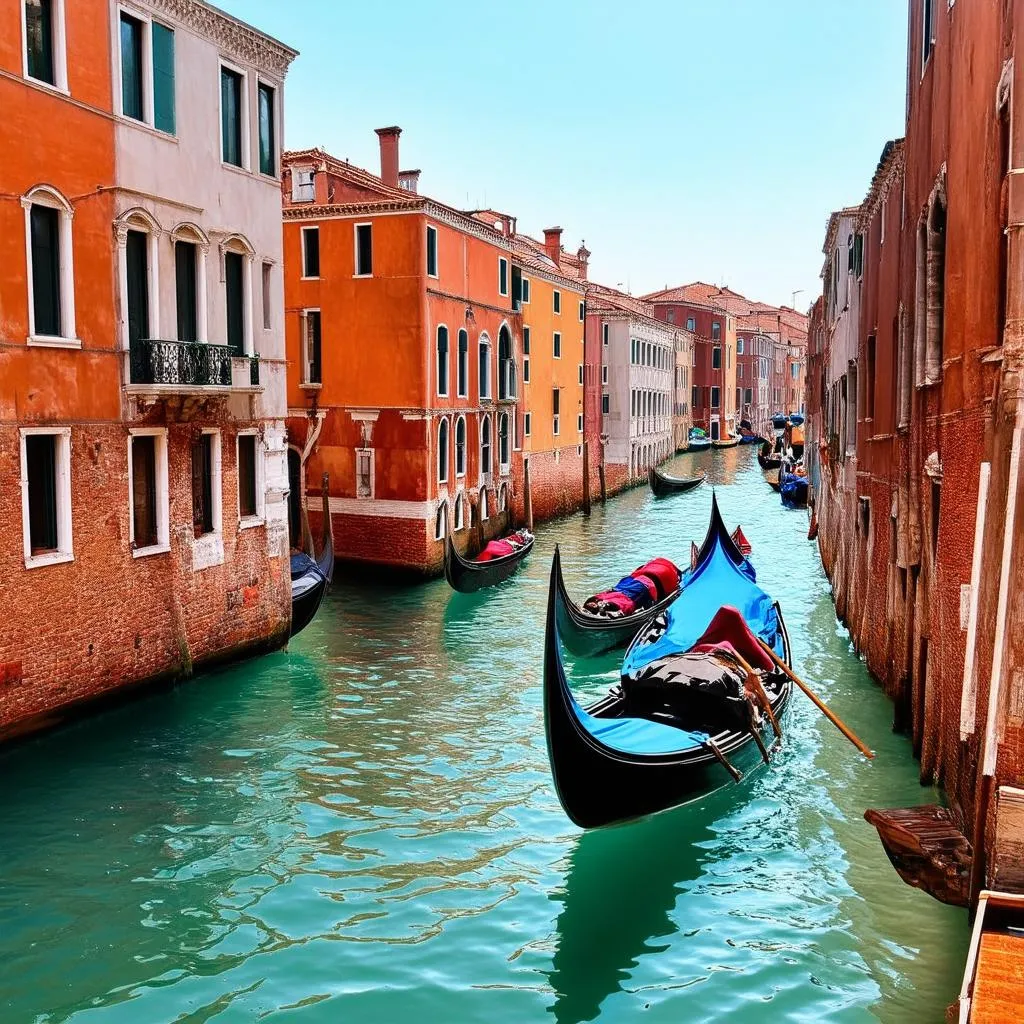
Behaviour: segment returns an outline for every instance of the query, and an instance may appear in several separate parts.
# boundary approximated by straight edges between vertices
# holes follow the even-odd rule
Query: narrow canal
[[[920,788],[908,741],[891,733],[891,707],[869,678],[837,622],[804,513],[785,512],[762,479],[751,450],[678,458],[671,471],[709,470],[728,525],[740,521],[753,546],[760,583],[784,604],[798,669],[878,753],[865,763],[801,696],[788,716],[786,746],[772,768],[706,802],[625,827],[582,835],[561,813],[548,774],[540,699],[541,625],[553,544],[562,544],[567,582],[576,596],[593,592],[656,553],[687,563],[690,539],[704,536],[711,488],[655,503],[644,488],[616,498],[591,516],[542,526],[531,561],[510,584],[472,597],[452,594],[443,582],[396,589],[342,579],[312,626],[285,652],[247,663],[0,753],[0,1018],[6,1023],[150,1024],[175,1021],[433,1022],[628,1021],[672,1022],[725,1020],[938,1021],[956,994],[968,938],[966,917],[901,884],[861,812],[866,806],[932,802],[937,794]],[[572,667],[572,678],[596,695],[617,675],[615,654]]]

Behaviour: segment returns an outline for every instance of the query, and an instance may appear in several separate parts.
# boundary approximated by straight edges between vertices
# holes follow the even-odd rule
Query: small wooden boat
[[[714,439],[711,443],[714,448],[723,449],[736,447],[740,442],[739,437],[725,437],[727,438]]]
[[[694,452],[706,451],[710,449],[712,443],[710,439],[706,438],[699,438],[691,437],[688,442],[688,446],[687,451]]]
[[[671,604],[680,594],[681,586],[651,606],[627,616],[612,618],[591,614],[572,600],[567,591],[562,574],[560,552],[556,545],[552,570],[555,583],[556,613],[559,636],[564,647],[577,656],[591,656],[628,645],[642,628]]]
[[[736,773],[762,759],[764,725],[741,730],[706,717],[697,723],[660,713],[656,718],[635,716],[624,691],[616,686],[605,697],[585,709],[574,699],[565,676],[559,639],[557,566],[553,566],[548,600],[544,671],[544,701],[546,738],[555,787],[564,810],[573,822],[583,828],[599,827],[650,814],[700,798],[736,778]],[[713,500],[712,521],[695,569],[688,574],[681,596],[634,639],[625,663],[668,649],[683,635],[684,651],[700,638],[724,604],[733,605],[747,620],[749,629],[770,644],[788,664],[789,646],[780,610],[752,580],[753,570],[728,538]],[[782,673],[773,672],[762,680],[773,715],[778,719],[790,700],[793,685]]]
[[[982,889],[979,897],[958,1006],[958,1024],[987,1021],[1011,1022],[1022,1020],[1020,996],[1024,975],[1022,960],[1024,956],[1024,895]]]
[[[649,486],[656,497],[663,497],[676,493],[680,493],[692,490],[705,481],[705,474],[702,473],[696,477],[690,478],[679,478],[661,472],[656,468],[652,467],[649,471]]]
[[[774,491],[778,493],[780,490],[780,480],[781,470],[772,470],[764,471],[764,479]]]
[[[760,449],[757,456],[759,465],[763,471],[775,470],[782,466],[782,453],[774,451],[774,447],[769,441],[765,440]]]
[[[446,539],[444,566],[446,580],[454,590],[464,593],[472,593],[484,588],[496,585],[512,576],[532,550],[534,543],[533,537],[518,550],[506,556],[483,562],[478,562],[463,558],[456,549],[450,531]]]
[[[325,472],[323,479],[323,518],[322,547],[320,555],[316,560],[306,553],[296,553],[291,556],[290,565],[292,600],[292,616],[289,636],[293,637],[303,630],[315,616],[332,581],[334,564],[333,534],[328,500],[328,477]],[[308,523],[305,531],[308,537]]]

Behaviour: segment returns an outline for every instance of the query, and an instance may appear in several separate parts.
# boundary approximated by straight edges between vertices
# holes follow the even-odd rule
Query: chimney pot
[[[399,139],[402,129],[396,126],[375,129],[379,139],[381,167],[381,179],[385,185],[394,188],[399,188]]]
[[[558,268],[560,267],[561,245],[561,241],[562,227],[553,227],[544,229],[544,243],[545,249],[548,255]]]
[[[586,281],[588,278],[588,266],[589,256],[591,255],[590,251],[586,249],[584,241],[577,252],[577,258],[579,265],[579,273],[582,280]]]

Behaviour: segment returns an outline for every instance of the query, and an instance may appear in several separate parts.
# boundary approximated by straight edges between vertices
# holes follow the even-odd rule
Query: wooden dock
[[[1021,1024],[1024,1020],[1024,896],[985,890],[981,893],[959,1001],[958,1024]]]

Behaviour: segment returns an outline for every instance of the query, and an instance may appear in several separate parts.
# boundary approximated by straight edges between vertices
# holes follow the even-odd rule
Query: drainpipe
[[[980,468],[976,526],[974,540],[966,649],[963,678],[960,735],[961,741],[966,741],[976,728],[977,678],[975,658],[981,579],[991,466],[989,462],[983,462]]]

